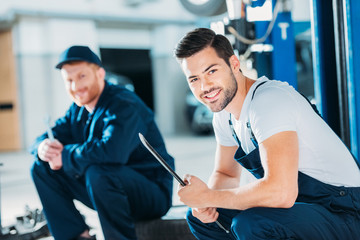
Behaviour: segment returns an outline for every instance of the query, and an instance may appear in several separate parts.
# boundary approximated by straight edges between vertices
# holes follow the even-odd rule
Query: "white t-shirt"
[[[251,140],[250,136],[251,130],[247,126],[248,121],[258,143],[260,143],[277,133],[285,131],[296,131],[298,136],[299,144],[299,171],[325,183],[337,186],[357,187],[360,186],[360,171],[355,162],[350,152],[341,140],[325,122],[322,118],[317,115],[305,98],[285,82],[276,81],[274,80],[270,81],[265,77],[260,77],[251,87],[245,99],[239,119],[237,121],[232,115],[232,122],[236,133],[241,143],[243,150],[247,153],[251,152],[255,147]],[[213,122],[216,139],[218,143],[224,146],[234,146],[238,144],[233,137],[232,132],[229,126],[229,113],[224,110],[214,114]],[[251,98],[254,90],[258,84],[263,81],[268,81],[259,87],[256,91],[252,101]]]

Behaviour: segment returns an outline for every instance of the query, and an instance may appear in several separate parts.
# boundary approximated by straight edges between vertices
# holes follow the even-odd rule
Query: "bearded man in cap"
[[[155,122],[152,111],[132,92],[120,86],[111,84],[104,79],[106,74],[99,57],[86,46],[72,46],[62,53],[56,68],[60,70],[67,91],[74,102],[63,117],[57,120],[52,130],[54,138],[45,133],[37,138],[30,150],[35,158],[31,173],[43,207],[50,231],[56,240],[85,239],[96,239],[89,232],[89,228],[84,219],[74,204],[74,200],[78,200],[87,206],[97,211],[101,226],[105,239],[136,239],[134,223],[140,220],[158,218],[166,214],[172,203],[172,177],[166,171],[141,144],[138,135],[140,131],[164,158],[170,166],[174,168],[174,160],[167,152],[163,139]]]

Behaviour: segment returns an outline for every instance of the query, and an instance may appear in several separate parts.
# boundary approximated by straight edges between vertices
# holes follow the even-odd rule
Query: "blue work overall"
[[[187,220],[191,231],[197,238],[202,240],[211,239],[239,239],[243,240],[286,239],[320,240],[360,240],[360,187],[339,187],[326,184],[299,171],[298,176],[298,196],[293,207],[289,208],[277,208],[255,207],[244,210],[218,209],[219,215],[218,221],[231,233],[227,233],[216,224],[212,223],[204,224],[192,215],[190,209],[187,214]],[[256,148],[248,154],[243,151],[241,144],[233,129],[230,116],[229,123],[233,133],[233,136],[238,143],[239,147],[235,154],[234,159],[258,179],[264,177],[264,170],[261,163],[258,144],[252,133],[252,140]],[[360,169],[359,163],[354,160]]]
[[[219,215],[218,221],[227,228],[232,231],[228,234],[214,223],[205,224],[201,222],[188,211],[187,218],[190,228],[194,235],[199,239],[239,239],[243,240],[248,239],[279,239],[330,240],[334,239],[345,240],[351,239],[356,240],[360,239],[360,187],[338,187],[323,183],[299,171],[298,180],[299,193],[296,202],[292,208],[272,208],[256,207],[241,211],[240,210],[218,209]],[[259,151],[258,147],[246,155],[240,146],[234,157],[241,165],[252,173],[257,178],[263,178],[264,171],[260,161]]]

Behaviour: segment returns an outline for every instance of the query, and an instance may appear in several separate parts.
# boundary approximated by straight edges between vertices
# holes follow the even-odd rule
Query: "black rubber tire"
[[[222,14],[226,12],[227,10],[226,4],[226,0],[209,0],[206,2],[202,4],[196,4],[192,2],[189,0],[180,0],[181,3],[184,7],[186,9],[190,12],[198,16],[214,16]]]
[[[136,232],[138,240],[196,240],[196,238],[192,235],[185,219],[154,219],[156,220],[144,221],[136,223]]]

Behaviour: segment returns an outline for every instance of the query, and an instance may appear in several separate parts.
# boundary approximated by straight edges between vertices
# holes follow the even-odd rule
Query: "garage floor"
[[[25,151],[17,152],[0,152],[0,163],[4,164],[0,168],[0,186],[1,196],[0,194],[1,225],[5,227],[15,223],[17,216],[22,216],[25,212],[26,205],[31,209],[41,208],[40,202],[30,176],[29,168],[32,163],[32,157]],[[213,135],[207,136],[199,136],[186,135],[182,136],[169,136],[164,138],[169,152],[175,159],[177,173],[181,176],[187,173],[194,174],[206,182],[213,168],[213,162],[216,143]],[[92,232],[96,234],[98,239],[103,239],[99,223],[95,212],[80,203],[76,203],[79,207],[81,212],[85,215],[89,225],[93,228]],[[169,217],[175,217],[182,216],[186,210],[186,207],[176,207],[168,213]],[[177,183],[174,183],[174,190],[173,205],[182,205],[176,194]],[[53,239],[50,236],[47,240]]]

